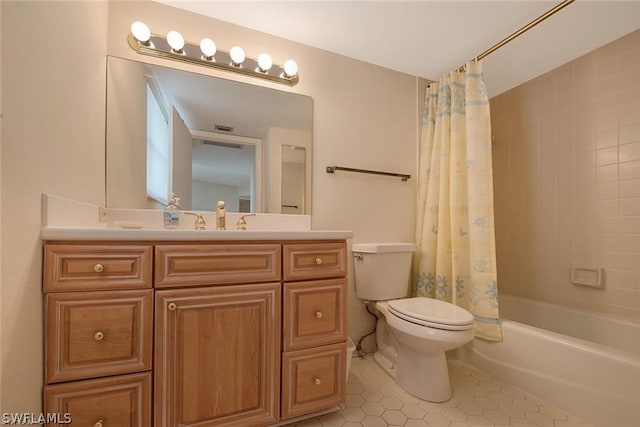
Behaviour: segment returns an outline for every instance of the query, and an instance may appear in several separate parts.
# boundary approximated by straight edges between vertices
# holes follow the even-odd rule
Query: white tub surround
[[[236,231],[236,222],[245,213],[227,212],[226,217],[227,230],[215,230],[215,212],[194,212],[203,216],[207,224],[206,230],[194,230],[195,216],[181,213],[179,230],[168,230],[163,227],[163,212],[159,210],[115,209],[102,207],[48,194],[42,194],[42,226],[40,236],[42,240],[102,240],[106,239],[126,241],[147,240],[192,240],[196,241],[215,240],[270,240],[349,239],[354,234],[348,230],[311,230],[311,215],[256,214],[246,218],[247,230]]]
[[[613,426],[628,427],[640,425],[640,354],[637,347],[640,334],[640,325],[553,305],[500,295],[500,309],[503,316],[515,315],[517,320],[533,322],[532,326],[508,319],[502,320],[503,342],[489,342],[477,339],[457,350],[457,357],[520,389],[595,425],[604,427]],[[540,328],[537,322],[552,321],[556,332]],[[579,333],[580,339],[560,333],[562,327],[562,333]]]
[[[500,295],[500,303],[501,317],[510,320],[604,346],[614,348],[625,352],[632,353],[640,360],[640,323],[606,316],[581,310],[564,307],[558,305],[536,301],[508,295]]]

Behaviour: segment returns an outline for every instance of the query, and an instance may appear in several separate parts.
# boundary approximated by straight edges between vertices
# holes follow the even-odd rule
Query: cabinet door
[[[334,406],[344,402],[346,393],[345,387],[346,367],[346,343],[337,344],[283,353],[282,407],[282,418],[285,419],[314,412]]]
[[[47,383],[89,378],[140,371],[151,370],[152,342],[153,301],[152,290],[130,290],[128,291],[52,293],[46,296],[46,353],[45,376]]]
[[[347,279],[329,279],[319,281],[284,283],[283,331],[284,351],[290,351],[310,347],[347,341],[346,316],[347,292]]]
[[[46,414],[56,414],[57,422],[47,422],[48,427],[59,427],[69,424],[69,417],[73,425],[93,427],[151,427],[151,374],[147,373],[126,375],[90,380],[71,382],[46,386],[44,390],[44,405]]]
[[[319,242],[309,243],[283,244],[283,277],[285,281],[303,280],[307,280],[338,277],[344,277],[347,273],[347,248],[345,240],[340,242]]]
[[[155,425],[168,427],[196,425],[200,427],[218,425],[246,427],[273,424],[278,418],[280,375],[280,310],[281,292],[279,283],[198,288],[157,291],[156,296],[155,377]]]
[[[271,282],[280,280],[281,274],[281,244],[240,244],[221,243],[217,244],[187,245],[168,244],[155,246],[155,288],[192,287],[198,285],[227,285],[231,284]]]
[[[45,292],[86,291],[151,288],[152,276],[152,261],[153,257],[152,246],[148,245],[120,245],[108,244],[104,245],[64,244],[46,244],[44,251],[43,286]]]

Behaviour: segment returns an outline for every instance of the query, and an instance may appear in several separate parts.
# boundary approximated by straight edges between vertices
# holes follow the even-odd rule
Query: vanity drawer
[[[142,371],[151,369],[152,351],[153,290],[131,290],[129,291],[55,293],[46,295],[46,312],[45,377],[47,383]]]
[[[101,379],[80,381],[46,386],[44,390],[44,399],[45,413],[58,414],[60,423],[48,423],[47,426],[65,426],[65,414],[69,414],[73,425],[95,427],[151,427],[151,373],[144,373],[112,377]]]
[[[347,251],[346,242],[324,242],[322,243],[313,243],[287,244],[283,245],[283,250],[284,270],[283,275],[285,281],[319,279],[323,278],[342,277],[346,276],[347,272]]]
[[[346,342],[322,347],[296,351],[283,354],[282,409],[282,418],[285,419],[331,407],[345,401],[346,354]]]
[[[250,283],[271,282],[281,280],[281,249],[279,244],[208,244],[206,245],[162,245],[156,246],[155,286],[159,288],[165,287]]]
[[[46,244],[44,251],[44,275],[43,286],[45,292],[129,289],[150,288],[152,284],[152,246],[142,245],[80,245]]]
[[[283,339],[285,351],[347,341],[346,317],[345,315],[347,299],[347,282],[345,278],[316,281],[285,283],[284,288]]]

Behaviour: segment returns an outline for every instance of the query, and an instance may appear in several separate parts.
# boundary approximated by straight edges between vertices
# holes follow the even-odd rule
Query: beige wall
[[[2,31],[0,31],[0,270],[1,272],[2,264],[1,262],[2,258],[2,213],[2,172],[1,174],[2,166],[2,137],[3,133],[2,128],[3,119],[2,88],[3,76],[2,67]],[[0,385],[2,384],[2,369],[1,359],[3,344],[3,332],[0,325]],[[2,276],[0,272],[0,322],[2,321]],[[4,388],[0,386],[0,410],[3,408],[2,390]],[[2,21],[2,8],[0,5],[0,25]]]
[[[640,30],[575,60],[492,99],[491,103],[494,140],[494,173],[499,286],[501,292],[632,319],[640,320],[640,78]],[[579,287],[570,283],[570,268],[572,264],[578,267],[605,267],[605,289]]]
[[[41,192],[48,192],[92,203],[102,203],[104,199],[104,111],[107,4],[92,2],[18,2],[2,1],[2,86],[3,96],[1,188],[2,205],[1,242],[2,247],[0,304],[2,308],[1,329],[2,412],[40,411],[41,401],[43,345],[43,330],[41,276],[42,247],[39,240]],[[48,39],[52,42],[45,47],[43,41]]]
[[[141,60],[125,43],[131,21],[144,19],[154,32],[162,33],[174,28],[184,33],[186,40],[197,40],[206,35],[215,39],[219,47],[226,50],[237,42],[254,58],[262,50],[269,51],[278,63],[292,56],[299,63],[300,84],[291,90],[269,82],[263,85],[308,95],[314,98],[313,171],[313,228],[352,229],[355,241],[412,241],[415,212],[415,179],[406,182],[384,177],[338,173],[332,176],[323,172],[325,166],[334,164],[415,174],[418,118],[417,85],[425,85],[413,77],[249,30],[154,3],[116,2],[20,2],[2,1],[2,98],[3,102],[1,170],[2,225],[1,230],[1,332],[2,412],[38,412],[41,405],[43,346],[43,329],[41,285],[40,194],[46,192],[96,204],[104,203],[104,108],[106,53]],[[353,294],[353,280],[350,284],[349,332],[355,339],[371,327],[371,321]],[[214,71],[210,74],[258,84],[255,80]],[[33,46],[42,46],[45,39],[52,42],[34,52]]]

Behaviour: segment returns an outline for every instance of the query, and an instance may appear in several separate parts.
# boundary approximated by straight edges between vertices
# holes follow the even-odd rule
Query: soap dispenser
[[[179,210],[180,206],[179,204],[180,198],[176,197],[174,193],[171,193],[168,205],[164,208],[164,229],[179,229]]]

